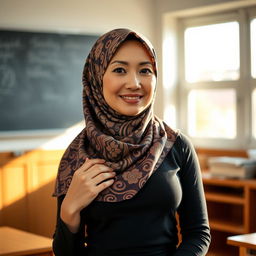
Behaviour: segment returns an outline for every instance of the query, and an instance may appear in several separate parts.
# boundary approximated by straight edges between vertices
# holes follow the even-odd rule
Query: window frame
[[[256,18],[256,9],[254,5],[254,8],[242,8],[225,12],[221,12],[209,15],[205,15],[194,17],[179,18],[177,21],[178,48],[178,84],[177,88],[179,100],[177,107],[177,126],[188,135],[188,97],[190,90],[197,89],[208,89],[231,88],[236,91],[236,128],[237,135],[234,139],[191,137],[193,142],[196,147],[216,148],[233,148],[231,149],[251,148],[256,147],[256,140],[253,136],[252,131],[252,95],[253,89],[256,89],[256,79],[252,79],[251,72],[250,33],[250,21],[254,18]],[[184,33],[186,28],[190,27],[207,25],[226,22],[230,21],[236,21],[239,23],[240,65],[240,79],[233,81],[216,81],[189,83],[185,81]]]
[[[249,81],[251,93],[251,107],[252,105],[252,94],[255,89],[256,92],[256,78],[253,78],[251,75],[250,77],[250,81]],[[255,19],[256,21],[256,8],[254,8],[248,11],[249,17],[248,16],[249,26],[250,26],[252,20]],[[252,130],[251,131],[251,147],[256,147],[256,138],[253,137],[253,130]],[[255,128],[256,130],[256,127],[254,128],[252,122],[253,117],[252,114],[253,114],[251,110],[250,115],[250,125],[251,129]],[[250,35],[250,38],[249,43],[251,49],[251,31],[249,31]],[[249,69],[251,73],[251,60],[250,62]],[[256,46],[255,49],[256,51]],[[251,109],[252,111],[252,106]],[[256,117],[254,118],[256,119]],[[254,121],[256,122],[256,120]],[[256,102],[255,103],[256,105]]]

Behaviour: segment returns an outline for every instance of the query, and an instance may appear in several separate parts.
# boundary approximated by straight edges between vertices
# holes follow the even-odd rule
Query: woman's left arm
[[[203,256],[207,253],[211,238],[210,233],[207,210],[200,169],[197,157],[194,149],[191,143],[183,134],[182,137],[180,148],[181,165],[180,176],[180,181],[182,188],[182,200],[178,210],[179,219],[182,237],[182,241],[177,250],[174,256]]]

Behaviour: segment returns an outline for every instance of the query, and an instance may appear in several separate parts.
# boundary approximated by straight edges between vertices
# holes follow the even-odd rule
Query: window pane
[[[252,129],[253,137],[256,138],[256,89],[254,89],[252,96]]]
[[[188,102],[188,114],[189,134],[192,136],[197,137],[224,138],[231,139],[236,137],[236,94],[234,89],[212,89],[210,90],[193,90],[189,93]]]
[[[223,23],[203,26],[192,27],[185,30],[185,78],[187,82],[210,81],[214,81],[235,80],[239,79],[239,69],[240,65],[239,48],[239,26],[238,22],[227,22]]]
[[[251,73],[253,78],[256,78],[256,18],[251,21]]]

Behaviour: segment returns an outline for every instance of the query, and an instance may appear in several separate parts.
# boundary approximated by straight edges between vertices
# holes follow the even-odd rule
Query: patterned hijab
[[[135,116],[123,116],[108,106],[103,96],[103,76],[111,59],[114,55],[120,45],[125,41],[131,39],[135,39],[142,43],[151,57],[155,73],[157,69],[155,52],[149,41],[137,33],[128,29],[115,29],[101,36],[96,42],[92,48],[88,56],[84,67],[82,80],[83,84],[83,106],[85,121],[85,127],[69,146],[65,152],[61,160],[56,181],[54,196],[59,196],[66,193],[75,171],[84,163],[86,158],[100,158],[106,160],[105,164],[114,169],[117,173],[115,182],[108,188],[101,192],[95,200],[107,202],[117,202],[132,198],[143,186],[152,174],[158,168],[173,145],[177,137],[176,133],[153,114],[153,102],[141,113]]]

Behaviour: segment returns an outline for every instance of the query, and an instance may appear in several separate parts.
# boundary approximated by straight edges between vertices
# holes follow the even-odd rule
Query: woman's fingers
[[[114,170],[113,169],[105,165],[105,160],[103,159],[91,159],[87,158],[83,165],[77,170],[75,174],[79,176],[81,176],[87,181],[91,181],[93,184],[95,186],[101,183],[106,180],[110,179],[114,177],[116,173],[112,171]]]
[[[105,165],[105,160],[101,159],[87,159],[83,165],[77,170],[78,173],[76,174],[80,175],[85,176],[89,179],[92,179],[98,176],[99,174],[113,172],[113,169]],[[104,174],[100,176],[104,178]],[[98,183],[102,181],[100,179]],[[108,176],[107,174],[106,176]]]
[[[105,189],[110,186],[114,183],[114,179],[110,179],[108,180],[103,182],[96,186],[97,194],[98,194]]]
[[[77,171],[78,172],[83,172],[88,170],[93,166],[97,164],[104,164],[105,162],[105,160],[103,159],[91,159],[87,158],[85,162],[83,164]]]
[[[78,177],[76,178],[81,181],[85,189],[87,187],[89,191],[91,191],[92,192],[88,194],[92,194],[96,196],[96,195],[106,188],[110,186],[114,183],[114,178],[116,174],[113,170],[113,169],[105,165],[105,160],[103,159],[89,159],[87,158],[83,165],[76,171],[74,175],[74,176]]]
[[[112,169],[105,165],[105,161],[101,159],[87,159],[85,162],[74,174],[66,196],[64,201],[68,202],[67,205],[72,209],[76,211],[79,210],[79,211],[88,205],[96,198],[98,194],[106,188],[110,186],[114,183],[116,173]]]
[[[100,173],[92,179],[93,182],[96,186],[101,183],[110,179],[114,179],[114,178],[116,175],[116,173],[112,171],[110,172],[104,172]]]

